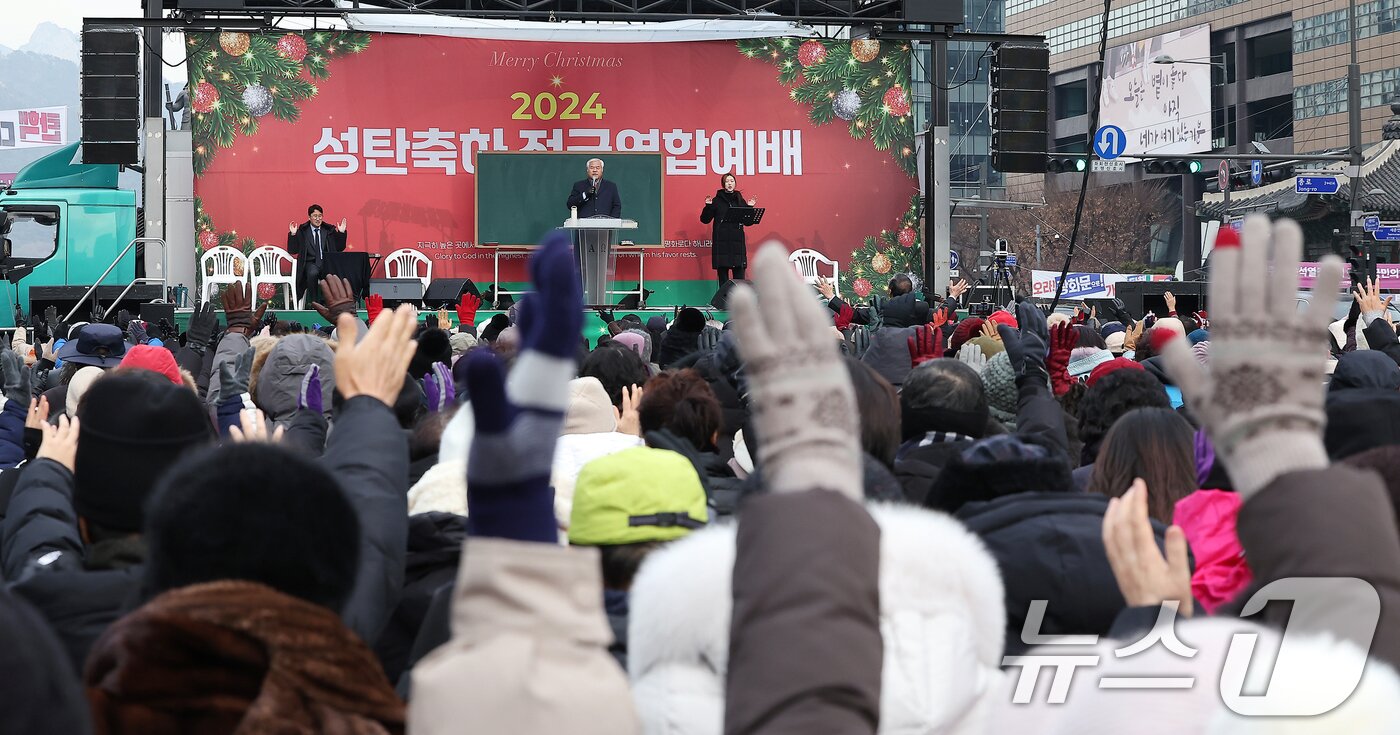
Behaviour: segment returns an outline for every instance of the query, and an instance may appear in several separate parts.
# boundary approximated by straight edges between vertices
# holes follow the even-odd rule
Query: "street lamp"
[[[1193,59],[1176,59],[1170,55],[1164,54],[1158,56],[1152,59],[1151,63],[1163,65],[1188,64],[1218,66],[1223,69],[1228,68],[1225,59],[1225,53]]]

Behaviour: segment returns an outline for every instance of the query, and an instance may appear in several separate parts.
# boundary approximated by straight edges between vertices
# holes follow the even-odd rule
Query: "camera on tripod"
[[[993,253],[996,261],[999,266],[1004,266],[1010,253],[1009,242],[1005,239],[999,238],[994,240],[993,245],[994,249]]]

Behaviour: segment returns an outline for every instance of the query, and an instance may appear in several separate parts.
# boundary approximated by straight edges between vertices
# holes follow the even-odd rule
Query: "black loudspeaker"
[[[910,23],[959,25],[966,22],[966,12],[962,4],[953,0],[905,0],[902,19]]]
[[[1124,303],[1126,310],[1135,318],[1140,319],[1150,311],[1164,317],[1168,313],[1163,295],[1168,291],[1176,296],[1178,314],[1185,315],[1207,308],[1206,300],[1207,284],[1203,281],[1132,281],[1118,283],[1115,288],[1115,296]]]
[[[109,164],[136,164],[139,160],[140,128],[140,39],[132,29],[84,28],[81,41],[81,103],[82,159],[84,163]]]
[[[432,280],[423,296],[424,308],[431,308],[452,307],[459,303],[462,296],[469,293],[480,298],[480,291],[470,278],[444,278]]]
[[[175,325],[175,306],[170,303],[144,303],[139,305],[137,312],[140,318],[154,327],[162,319],[168,320],[170,324]],[[157,336],[154,329],[148,329],[152,336]]]
[[[385,308],[390,308],[402,303],[409,303],[418,304],[423,300],[424,294],[423,284],[419,279],[370,279],[369,286],[369,296],[377,295],[383,297]]]
[[[710,302],[711,307],[721,310],[727,310],[727,305],[730,294],[736,283],[745,281],[736,281],[732,279],[728,279],[719,287]]]

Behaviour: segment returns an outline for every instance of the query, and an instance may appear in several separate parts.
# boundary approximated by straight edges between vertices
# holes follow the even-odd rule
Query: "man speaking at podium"
[[[594,158],[587,162],[588,178],[574,183],[566,205],[571,209],[578,208],[578,217],[583,218],[599,216],[617,218],[621,218],[621,202],[617,187],[613,182],[603,179],[604,162],[600,159]]]

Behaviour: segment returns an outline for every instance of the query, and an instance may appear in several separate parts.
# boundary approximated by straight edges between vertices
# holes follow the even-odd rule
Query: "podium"
[[[579,219],[568,219],[560,227],[572,232],[575,257],[582,279],[584,303],[586,307],[606,306],[615,266],[615,233],[619,230],[637,229],[637,221],[606,217],[592,217]]]

